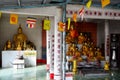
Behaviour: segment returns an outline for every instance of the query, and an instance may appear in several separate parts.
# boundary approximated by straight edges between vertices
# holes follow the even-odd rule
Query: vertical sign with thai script
[[[62,56],[61,51],[61,40],[62,42],[61,37],[61,33],[59,31],[55,36],[55,49],[54,62],[54,76],[55,78],[53,79],[57,80],[61,80],[61,74],[62,76],[61,70],[62,72],[62,68],[61,63],[62,65],[62,61],[61,54]]]
[[[50,80],[53,80],[54,78],[54,34],[51,33],[51,40],[50,41],[51,43],[50,46],[51,44],[50,48],[51,46],[50,51]]]
[[[50,40],[51,38],[49,33],[51,32],[49,31],[47,31],[47,62],[46,69],[49,73],[50,67],[50,54],[51,52],[50,53],[51,47],[51,41]]]
[[[54,35],[51,35],[51,57],[50,55],[51,61],[51,66],[50,66],[52,71],[54,72]]]

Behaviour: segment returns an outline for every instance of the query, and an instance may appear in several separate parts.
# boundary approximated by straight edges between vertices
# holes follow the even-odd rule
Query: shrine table
[[[17,59],[21,56],[23,56],[24,60],[25,67],[29,67],[36,66],[36,59],[37,51],[33,50],[34,51],[29,51],[25,50],[27,51],[2,51],[2,68],[8,68],[13,67],[13,63],[15,59]]]

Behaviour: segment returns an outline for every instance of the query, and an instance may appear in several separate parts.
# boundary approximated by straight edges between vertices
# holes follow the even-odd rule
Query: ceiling
[[[0,10],[5,9],[21,8],[28,8],[35,7],[39,7],[44,6],[42,7],[47,6],[56,6],[64,4],[77,4],[84,5],[89,1],[87,0],[0,0]],[[110,0],[112,2],[107,6],[104,8],[113,8],[120,9],[120,0]],[[97,7],[101,7],[101,0],[92,0],[92,5],[91,6]]]
[[[120,6],[120,0],[110,0],[110,4],[106,7],[109,8],[107,7],[114,8],[118,8],[119,10]],[[76,3],[83,4],[83,5],[87,3],[89,1],[87,0],[72,0],[68,3]],[[92,5],[90,6],[101,7],[101,0],[92,0]]]

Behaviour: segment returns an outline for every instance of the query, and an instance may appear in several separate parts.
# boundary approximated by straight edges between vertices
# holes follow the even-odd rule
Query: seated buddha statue
[[[78,44],[82,44],[84,42],[85,38],[83,34],[84,33],[80,33],[80,35],[78,37]]]
[[[90,47],[88,53],[88,60],[90,61],[94,61],[94,52],[92,47]]]
[[[100,49],[101,48],[97,48],[97,50],[95,52],[96,58],[99,60],[103,60],[104,58],[102,55],[102,53]]]
[[[20,43],[22,48],[25,41],[26,42],[27,41],[27,37],[26,36],[22,31],[21,24],[18,29],[18,33],[14,35],[13,40],[14,38],[13,42],[14,40],[15,48],[18,47],[18,46]]]
[[[16,48],[16,50],[22,50],[22,48],[20,42],[18,42],[18,44]]]
[[[66,37],[65,38],[66,43],[69,44],[72,42],[72,36],[71,38],[70,33],[67,33]]]
[[[12,44],[10,40],[8,40],[5,45],[4,48],[4,50],[11,50],[12,48]]]
[[[84,43],[82,47],[82,54],[85,56],[89,55],[88,54],[88,48],[89,50],[88,45],[87,43]]]

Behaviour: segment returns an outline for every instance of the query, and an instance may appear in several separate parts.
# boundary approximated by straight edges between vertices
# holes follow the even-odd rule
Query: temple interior
[[[90,10],[86,8],[85,9],[84,17],[78,16],[77,18],[73,18],[73,14],[77,14],[76,10],[80,8],[77,7],[83,7],[80,5],[69,5],[66,7],[65,16],[64,13],[64,9],[60,7],[49,7],[18,9],[3,10],[0,19],[0,54],[1,52],[0,59],[0,80],[9,80],[7,79],[14,80],[54,80],[52,79],[59,80],[119,80],[120,78],[119,74],[120,74],[120,32],[120,13],[119,9],[112,10],[108,9],[103,10],[103,8],[93,7]],[[11,24],[11,16],[17,14],[18,18],[17,24]],[[15,21],[13,17],[12,19],[14,21]],[[45,20],[46,22],[48,24],[45,24]],[[64,77],[66,79],[61,79]],[[71,21],[69,19],[70,17]]]

